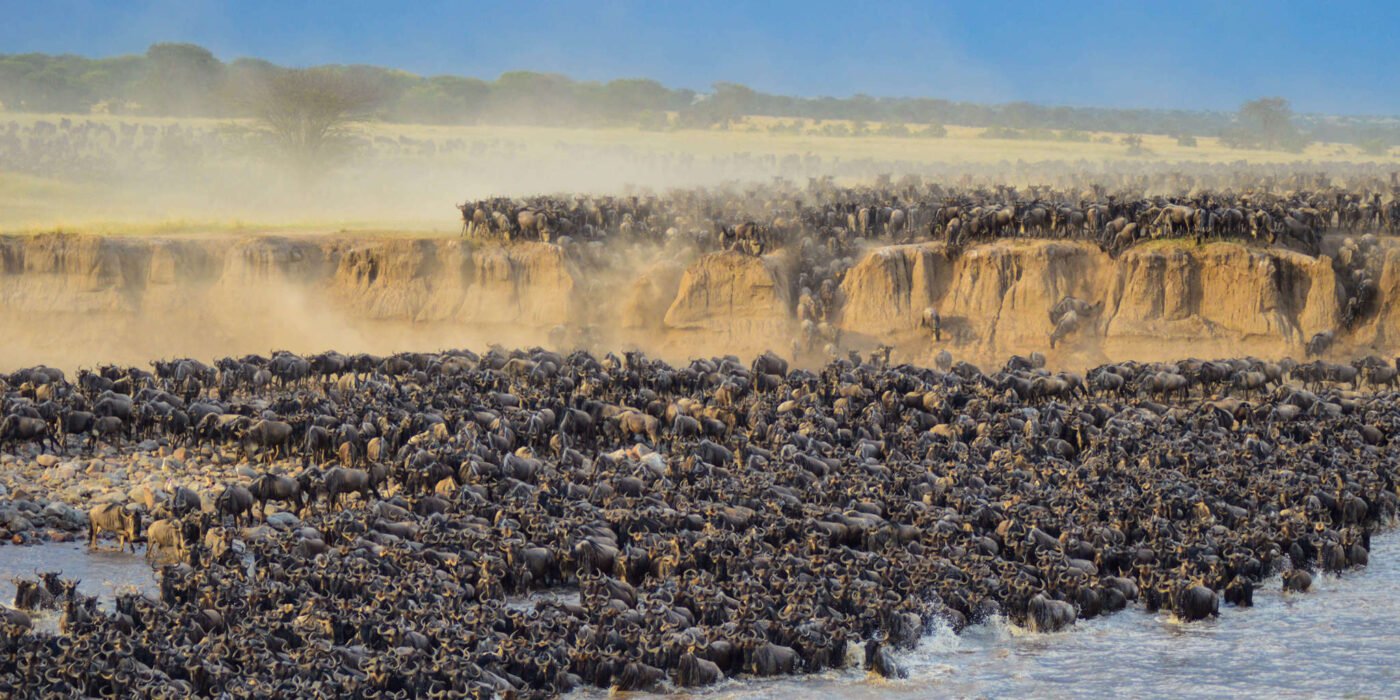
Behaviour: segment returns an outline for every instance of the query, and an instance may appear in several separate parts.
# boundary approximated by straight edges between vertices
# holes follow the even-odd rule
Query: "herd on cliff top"
[[[1330,232],[1393,233],[1400,227],[1400,189],[1377,180],[1358,190],[1332,186],[1315,189],[1280,189],[1276,184],[1263,182],[1236,190],[1211,191],[1188,187],[1180,194],[1149,197],[1126,189],[1115,192],[1090,181],[1074,191],[1041,186],[981,188],[947,187],[910,176],[897,185],[887,182],[865,187],[838,187],[829,179],[812,178],[804,190],[785,183],[747,188],[740,197],[728,188],[677,190],[662,195],[496,198],[460,204],[464,237],[483,239],[589,242],[614,237],[657,240],[688,239],[709,250],[732,249],[759,255],[806,238],[836,250],[858,239],[905,243],[939,239],[956,247],[983,240],[1024,237],[1086,240],[1115,255],[1141,241],[1172,237],[1192,237],[1198,242],[1216,239],[1243,239],[1258,243],[1283,244],[1314,255],[1321,252],[1322,235]]]
[[[841,303],[839,288],[854,253],[866,244],[943,241],[951,255],[976,242],[1028,238],[1086,241],[1115,256],[1143,241],[1190,237],[1195,243],[1232,239],[1257,246],[1281,246],[1310,255],[1331,254],[1343,298],[1340,328],[1314,329],[1305,349],[1315,355],[1331,346],[1338,332],[1351,329],[1376,311],[1382,259],[1378,234],[1393,234],[1400,226],[1400,188],[1373,177],[1356,190],[1330,185],[1317,186],[1318,177],[1297,175],[1280,181],[1259,180],[1236,189],[1203,190],[1188,177],[1174,182],[1183,195],[1147,197],[1128,187],[1114,192],[1087,179],[1072,189],[999,187],[962,189],[905,177],[897,185],[885,180],[867,187],[838,187],[828,179],[811,179],[803,191],[783,182],[735,191],[729,188],[676,190],[662,196],[497,198],[458,205],[463,221],[462,234],[472,240],[535,240],[567,246],[635,242],[681,245],[703,252],[730,250],[760,256],[788,246],[798,250],[797,316],[801,326],[789,349],[796,358],[820,347],[832,358],[841,348],[841,331],[830,322]],[[1103,300],[1059,299],[1051,315],[1050,346],[1091,322]],[[922,310],[920,324],[940,340],[942,324],[936,308]],[[1357,234],[1329,241],[1332,233]]]

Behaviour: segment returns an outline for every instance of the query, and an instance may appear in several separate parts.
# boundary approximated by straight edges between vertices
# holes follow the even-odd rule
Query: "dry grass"
[[[1197,137],[1197,147],[1180,146],[1172,136],[1141,135],[1144,154],[1133,155],[1121,142],[1126,133],[1086,131],[1091,143],[1056,140],[982,138],[986,128],[948,125],[946,138],[876,136],[883,122],[864,122],[867,133],[857,137],[820,135],[823,125],[853,126],[853,121],[750,116],[725,128],[650,131],[633,128],[587,128],[483,125],[469,126],[379,123],[364,124],[361,131],[372,136],[449,139],[471,142],[512,141],[532,150],[551,150],[570,145],[621,145],[643,152],[719,155],[729,153],[817,155],[831,157],[928,162],[998,163],[1004,161],[1085,160],[1280,163],[1319,161],[1400,163],[1400,148],[1383,156],[1367,155],[1351,144],[1317,142],[1299,153],[1229,148],[1216,137]],[[238,123],[234,120],[95,115],[0,113],[0,120],[26,124],[41,120],[55,122],[65,117],[77,122],[90,120],[98,123],[185,124],[213,128]],[[798,123],[802,133],[770,132],[772,126]],[[914,133],[923,130],[925,125],[910,123],[902,125]]]
[[[1213,138],[1198,137],[1198,146],[1187,148],[1164,136],[1142,136],[1143,154],[1133,156],[1121,142],[1123,134],[1088,133],[1091,142],[983,138],[983,128],[947,126],[947,137],[832,136],[815,133],[825,126],[844,122],[749,117],[724,129],[647,131],[634,128],[584,128],[412,125],[373,123],[360,127],[365,136],[463,141],[467,149],[437,156],[393,155],[391,162],[370,161],[338,173],[334,184],[311,193],[288,192],[270,169],[221,158],[160,181],[69,182],[0,172],[0,231],[27,233],[64,230],[123,235],[285,234],[306,235],[344,232],[447,237],[458,231],[451,205],[465,197],[498,192],[612,190],[634,182],[667,187],[630,163],[645,163],[649,157],[692,157],[699,167],[688,181],[709,182],[745,176],[727,156],[756,158],[821,157],[823,169],[836,162],[993,165],[1004,164],[1009,172],[1019,164],[1052,161],[1089,171],[1098,163],[1261,163],[1376,162],[1400,165],[1399,158],[1366,156],[1353,146],[1316,143],[1301,154],[1228,149]],[[131,122],[161,126],[176,123],[216,129],[228,121],[96,115],[66,116],[74,121]],[[0,121],[57,121],[65,115],[0,114]],[[798,133],[769,131],[775,125],[796,124]],[[470,154],[479,146],[491,155],[485,162]],[[871,133],[884,125],[865,123]]]
[[[1021,161],[1072,161],[1266,163],[1285,163],[1326,161],[1400,163],[1396,155],[1371,156],[1348,144],[1314,143],[1301,153],[1232,149],[1212,137],[1197,137],[1197,147],[1178,146],[1175,138],[1158,135],[1142,135],[1143,155],[1134,155],[1121,143],[1122,133],[1088,132],[1092,142],[983,138],[984,128],[947,126],[947,137],[891,137],[867,133],[857,137],[820,135],[809,120],[801,133],[771,133],[766,128],[772,124],[799,121],[793,119],[750,117],[730,129],[651,131],[627,128],[593,129],[542,127],[446,126],[378,124],[366,128],[370,134],[392,136],[403,134],[412,138],[458,138],[468,141],[499,140],[520,142],[533,149],[579,144],[627,146],[643,153],[682,153],[705,156],[735,153],[797,155],[930,163],[965,163],[988,164]],[[866,123],[870,132],[880,128],[880,123]],[[1112,143],[1097,143],[1092,140],[1106,138]],[[830,119],[822,124],[848,123]],[[923,129],[921,125],[907,125],[912,130]]]

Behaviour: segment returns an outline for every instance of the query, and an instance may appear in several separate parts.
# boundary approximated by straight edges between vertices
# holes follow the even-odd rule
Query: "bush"
[[[1194,148],[1198,146],[1198,143],[1196,137],[1192,135],[1178,135],[1175,139],[1178,146]]]
[[[994,126],[986,129],[980,134],[980,138],[997,139],[1019,139],[1024,138],[1023,133],[1016,129],[1000,126]]]
[[[1383,156],[1389,152],[1390,148],[1390,144],[1384,139],[1380,137],[1372,137],[1361,140],[1356,144],[1366,155]]]
[[[928,138],[942,138],[947,136],[947,129],[941,124],[930,124],[916,135]]]
[[[670,121],[669,116],[664,112],[649,110],[640,111],[637,118],[638,126],[642,131],[661,131],[667,129],[670,125]]]
[[[901,138],[909,137],[911,133],[908,127],[901,123],[888,122],[883,124],[877,132],[878,136]]]
[[[802,130],[800,122],[796,121],[788,122],[780,122],[772,123],[768,128],[768,132],[772,134],[800,134]]]
[[[1122,137],[1120,141],[1127,149],[1128,155],[1137,156],[1146,155],[1151,152],[1143,146],[1143,141],[1141,136],[1136,134],[1130,134]]]

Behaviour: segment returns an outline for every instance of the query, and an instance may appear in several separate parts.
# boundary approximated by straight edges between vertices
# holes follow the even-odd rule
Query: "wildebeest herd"
[[[0,169],[46,177],[85,179],[121,177],[181,165],[195,165],[247,155],[248,133],[215,124],[95,120],[86,118],[60,117],[52,120],[40,119],[25,124],[12,119],[0,125]],[[499,140],[469,143],[462,138],[422,139],[401,135],[356,135],[349,139],[355,151],[369,157],[427,157],[453,154],[478,158],[489,155],[506,158],[517,149]]]
[[[1373,357],[1348,365],[1245,359],[1100,366],[1084,374],[1046,371],[1042,356],[1016,357],[992,373],[960,361],[929,369],[852,356],[809,372],[768,353],[747,364],[728,356],[673,366],[643,356],[494,349],[378,357],[332,353],[157,363],[155,372],[110,367],[69,379],[47,367],[20,371],[5,378],[5,450],[89,451],[97,441],[133,448],[134,439],[247,452],[256,473],[209,494],[176,486],[135,503],[94,506],[88,518],[93,543],[114,531],[120,545],[144,541],[163,550],[158,595],[120,594],[109,612],[59,576],[24,582],[0,634],[0,695],[119,697],[326,697],[552,696],[583,686],[639,690],[708,686],[726,678],[810,673],[855,663],[887,677],[903,674],[897,655],[937,624],[958,630],[997,615],[1041,633],[1136,604],[1190,621],[1218,615],[1223,604],[1246,607],[1263,579],[1282,573],[1285,591],[1306,592],[1315,573],[1366,565],[1371,534],[1394,518],[1397,504],[1395,365]],[[31,631],[28,609],[60,610],[62,635]]]
[[[740,195],[726,188],[673,191],[663,196],[495,198],[460,204],[464,236],[477,239],[597,241],[605,238],[686,239],[710,249],[734,249],[758,255],[805,238],[837,251],[857,240],[942,240],[957,246],[998,238],[1051,237],[1092,241],[1115,255],[1142,240],[1188,236],[1196,240],[1239,239],[1268,244],[1280,243],[1314,255],[1322,251],[1321,237],[1328,232],[1394,233],[1400,226],[1400,189],[1374,178],[1352,189],[1336,186],[1309,187],[1314,182],[1299,176],[1280,182],[1258,182],[1242,189],[1203,190],[1188,178],[1176,183],[1177,194],[1145,195],[1139,182],[1113,189],[1090,179],[1069,187],[1032,186],[1023,189],[1007,186],[965,188],[940,184],[909,175],[896,184],[886,177],[870,187],[837,187],[830,178],[812,178],[804,190],[785,183],[751,187]]]
[[[1324,184],[1315,177],[1296,174],[1286,178],[1251,180],[1244,186],[1210,190],[1197,178],[1182,177],[1154,182],[1153,186],[1180,194],[1146,196],[1141,181],[1121,182],[1113,189],[1087,177],[1059,186],[953,188],[910,175],[895,182],[885,177],[868,186],[840,187],[828,178],[813,178],[801,189],[781,180],[768,185],[672,190],[663,195],[496,198],[460,204],[464,236],[474,239],[534,240],[558,244],[582,260],[608,260],[608,251],[625,250],[628,243],[659,245],[700,253],[729,250],[760,256],[784,249],[795,271],[791,296],[800,331],[789,349],[797,357],[825,348],[831,357],[841,348],[841,331],[833,322],[842,304],[841,283],[867,245],[942,241],[951,255],[982,241],[1049,238],[1091,242],[1113,256],[1143,241],[1190,237],[1197,242],[1232,240],[1258,246],[1280,245],[1310,255],[1329,254],[1343,298],[1340,328],[1313,329],[1317,343],[1328,344],[1337,332],[1352,329],[1375,313],[1386,255],[1379,234],[1400,228],[1400,190],[1378,178],[1360,179],[1353,188]],[[1052,314],[1051,346],[1095,315],[1092,299],[1073,314]],[[941,321],[930,307],[919,322],[941,341]]]

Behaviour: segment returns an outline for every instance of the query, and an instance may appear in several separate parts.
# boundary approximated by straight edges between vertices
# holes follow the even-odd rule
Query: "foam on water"
[[[914,650],[895,655],[909,672],[908,680],[879,679],[855,668],[793,679],[732,681],[696,695],[728,699],[750,698],[819,700],[857,698],[998,697],[1014,698],[1153,697],[1392,697],[1400,693],[1400,635],[1394,632],[1400,617],[1400,534],[1392,533],[1374,538],[1370,567],[1338,576],[1316,575],[1311,593],[1283,594],[1277,576],[1256,591],[1254,609],[1222,606],[1220,619],[1184,624],[1168,613],[1148,614],[1139,607],[1074,625],[1070,630],[1052,634],[1031,634],[999,618],[968,628],[960,635],[938,625]]]

